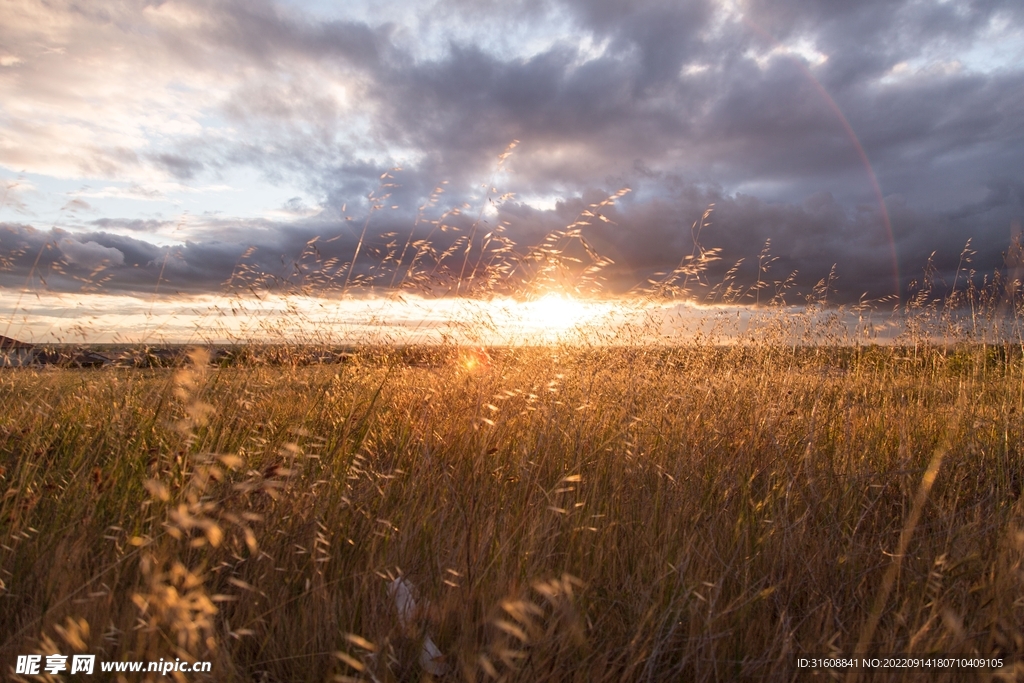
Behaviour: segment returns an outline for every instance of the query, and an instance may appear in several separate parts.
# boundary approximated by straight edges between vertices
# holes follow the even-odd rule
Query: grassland
[[[438,644],[442,680],[602,681],[805,680],[813,675],[795,666],[799,655],[968,653],[1006,657],[1005,677],[1024,654],[1024,430],[1024,363],[1014,347],[814,348],[697,345],[676,349],[522,348],[416,368],[387,353],[358,354],[344,365],[209,367],[201,355],[180,369],[20,370],[0,371],[0,663],[10,678],[15,654],[88,651],[107,659],[210,659],[217,681],[420,680],[428,675],[418,661],[425,636]],[[993,671],[874,672],[870,680],[991,680]],[[391,586],[401,576],[414,591],[419,605],[411,621],[400,619]]]

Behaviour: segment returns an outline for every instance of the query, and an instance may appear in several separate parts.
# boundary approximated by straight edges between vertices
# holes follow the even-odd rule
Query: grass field
[[[1005,657],[1005,677],[1024,654],[1024,461],[1024,368],[1019,347],[855,348],[694,345],[676,349],[559,347],[492,350],[490,357],[465,353],[419,368],[387,353],[360,354],[344,365],[208,367],[201,351],[183,369],[0,371],[0,660],[10,678],[17,653],[91,652],[103,659],[191,659],[212,661],[212,676],[177,674],[181,680],[257,681],[354,680],[519,680],[525,681],[804,680],[813,674],[797,668],[798,655],[955,653]],[[869,680],[991,680],[993,671],[873,672]],[[395,586],[410,590],[418,603],[403,619]],[[421,665],[425,638],[436,644],[441,657]]]

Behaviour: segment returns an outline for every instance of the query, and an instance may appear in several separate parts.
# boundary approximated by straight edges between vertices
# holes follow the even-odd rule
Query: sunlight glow
[[[127,344],[243,344],[247,343],[324,344],[452,344],[479,349],[494,346],[529,346],[565,343],[595,345],[631,343],[677,343],[697,336],[724,344],[761,328],[766,320],[778,319],[778,309],[759,312],[746,306],[697,306],[689,303],[630,299],[577,299],[553,292],[529,301],[500,296],[489,300],[461,298],[429,298],[413,295],[335,299],[266,293],[255,296],[140,297],[98,293],[63,294],[27,291],[0,299],[0,334],[30,343]],[[851,314],[842,321],[852,334],[862,334],[870,326],[870,338],[877,343],[899,335],[899,326],[884,320],[863,320]],[[467,355],[462,361],[472,373],[490,367],[486,352]],[[789,309],[793,321],[815,324],[814,318]],[[801,327],[795,323],[790,333],[799,338]]]
[[[553,332],[565,331],[585,322],[595,314],[594,305],[559,294],[553,293],[544,296],[539,299],[517,304],[524,321],[524,327],[533,327],[542,331]]]
[[[43,292],[27,292],[0,302],[0,332],[32,343],[238,343],[268,341],[299,343],[374,343],[427,344],[448,342],[483,345],[520,345],[543,344],[593,336],[594,329],[609,332],[631,320],[639,312],[613,300],[576,300],[557,293],[526,301],[501,296],[488,300],[460,298],[429,298],[414,296],[331,299],[266,293],[259,297],[214,295],[162,298],[86,293],[61,295]]]

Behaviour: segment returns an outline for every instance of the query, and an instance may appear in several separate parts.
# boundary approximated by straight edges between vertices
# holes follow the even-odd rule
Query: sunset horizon
[[[1024,680],[1024,2],[995,0],[0,0],[0,679],[201,683],[587,683]]]
[[[232,286],[321,295],[397,290],[430,296],[533,296],[532,291],[615,297],[650,290],[689,259],[707,257],[677,296],[703,304],[725,277],[750,293],[736,304],[763,305],[762,293],[798,305],[834,273],[831,304],[906,301],[927,267],[946,288],[1014,266],[1006,258],[1019,241],[1024,181],[1020,174],[1024,36],[1014,7],[900,4],[837,10],[779,2],[644,4],[632,11],[565,1],[464,7],[452,0],[413,10],[364,4],[164,2],[82,7],[7,0],[0,37],[0,290],[54,294],[105,293],[151,299],[231,294]],[[522,267],[552,254],[567,257],[544,274]]]

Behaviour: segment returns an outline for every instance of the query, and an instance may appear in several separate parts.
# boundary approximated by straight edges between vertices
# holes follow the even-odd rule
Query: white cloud
[[[8,47],[16,50],[18,70],[0,72],[0,123],[4,127],[0,144],[0,165],[61,178],[124,178],[157,180],[165,178],[168,172],[145,161],[146,152],[158,150],[166,141],[203,132],[202,117],[222,99],[219,75],[189,66],[185,54],[175,54],[158,35],[160,27],[145,20],[153,13],[135,11],[132,5],[104,7],[104,14],[72,13],[59,4],[9,3],[5,5],[3,37]]]
[[[786,44],[778,44],[770,50],[760,52],[748,51],[747,56],[753,59],[761,69],[766,68],[771,60],[779,55],[802,59],[813,67],[818,67],[828,61],[828,55],[818,50],[813,41],[805,37],[799,39]]]
[[[108,186],[95,190],[83,190],[75,193],[78,197],[128,199],[142,201],[167,201],[170,196],[177,193],[194,194],[219,193],[238,191],[230,185],[218,184],[201,186],[197,187],[173,182],[157,182],[141,184],[135,183],[123,186]]]

